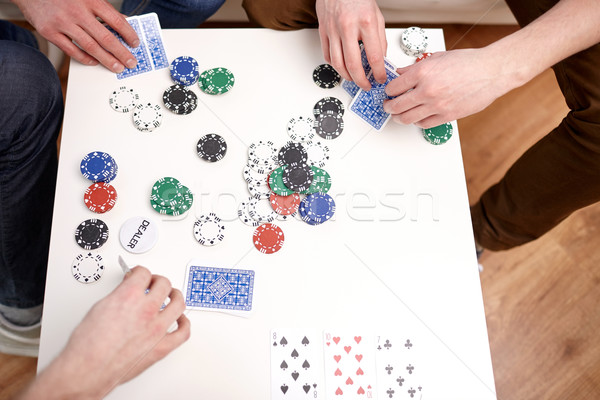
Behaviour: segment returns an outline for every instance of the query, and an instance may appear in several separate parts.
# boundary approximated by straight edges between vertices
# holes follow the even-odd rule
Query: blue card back
[[[194,266],[189,267],[185,298],[186,305],[189,307],[198,307],[229,310],[248,311],[252,310],[252,303],[254,287],[254,271],[248,270]]]

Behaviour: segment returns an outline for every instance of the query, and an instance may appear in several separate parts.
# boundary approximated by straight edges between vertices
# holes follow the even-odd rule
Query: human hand
[[[20,9],[26,18],[42,36],[63,50],[66,54],[87,65],[95,65],[99,62],[110,70],[116,73],[122,72],[124,67],[133,68],[137,63],[136,59],[102,23],[98,21],[98,17],[120,34],[131,47],[136,47],[140,44],[137,35],[123,16],[111,4],[104,0],[12,0]]]
[[[190,322],[183,313],[186,304],[180,291],[172,288],[170,282],[164,277],[152,274],[145,268],[137,266],[130,271],[120,285],[106,297],[95,304],[72,334],[64,350],[42,373],[23,399],[35,399],[41,393],[47,393],[43,388],[51,387],[52,396],[42,398],[79,399],[91,399],[102,398],[118,385],[132,379],[157,361],[163,358],[189,338],[190,332]],[[177,320],[177,329],[170,333],[166,333],[170,327]],[[168,296],[171,300],[161,312],[160,307]]]
[[[319,31],[324,59],[336,69],[344,79],[353,81],[364,90],[370,90],[371,86],[364,73],[358,41],[362,40],[370,64],[375,78],[379,83],[385,83],[386,77],[384,59],[387,49],[387,42],[385,34],[385,22],[382,14],[374,0],[316,0],[316,10],[319,23]]]
[[[414,124],[422,128],[429,128],[476,113],[489,105],[497,98],[522,83],[512,77],[508,72],[503,70],[503,59],[483,49],[468,49],[434,53],[420,62],[397,70],[400,75],[387,85],[386,92],[389,96],[399,96],[393,99],[384,101],[384,110],[392,115],[395,122],[403,124]]]

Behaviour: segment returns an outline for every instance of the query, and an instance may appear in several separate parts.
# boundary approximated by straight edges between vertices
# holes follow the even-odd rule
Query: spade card
[[[325,331],[323,344],[325,363],[325,372],[326,394],[328,399],[350,400],[359,399],[377,399],[374,352],[375,347],[371,336],[367,336],[362,333],[354,333],[330,331]]]
[[[315,330],[302,329],[280,329],[271,331],[271,400],[289,399],[293,400],[314,399],[324,399],[322,343],[321,333]]]
[[[377,381],[380,394],[380,398],[400,400],[422,399],[423,392],[421,366],[418,361],[419,346],[408,336],[403,336],[399,334],[391,335],[379,335],[375,337],[375,349]]]

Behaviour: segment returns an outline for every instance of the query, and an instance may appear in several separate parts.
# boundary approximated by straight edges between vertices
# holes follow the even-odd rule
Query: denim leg
[[[121,13],[131,16],[154,12],[158,15],[160,22],[162,28],[195,28],[215,13],[221,7],[225,0],[124,0],[121,9]]]
[[[26,29],[13,24],[7,21],[0,20],[0,40],[5,40],[12,41],[24,44],[34,48],[39,49],[37,41],[34,36],[32,32]]]
[[[56,182],[57,156],[56,140],[61,126],[63,113],[63,98],[59,79],[54,68],[44,55],[30,46],[8,40],[0,40],[0,304],[11,307],[28,308],[40,305],[43,301],[55,186]]]

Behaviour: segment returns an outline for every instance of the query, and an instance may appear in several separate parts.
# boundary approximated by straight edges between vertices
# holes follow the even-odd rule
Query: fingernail
[[[95,60],[90,60],[88,63],[88,65],[93,66],[98,65],[98,62]]]
[[[133,58],[127,60],[126,64],[129,69],[134,68],[137,64],[137,60]]]
[[[118,73],[119,73],[123,72],[124,68],[125,67],[121,64],[117,62],[118,63],[114,63],[112,67],[113,72]]]
[[[136,39],[132,44],[133,47],[135,48],[139,46],[140,44],[140,40],[138,39]]]

